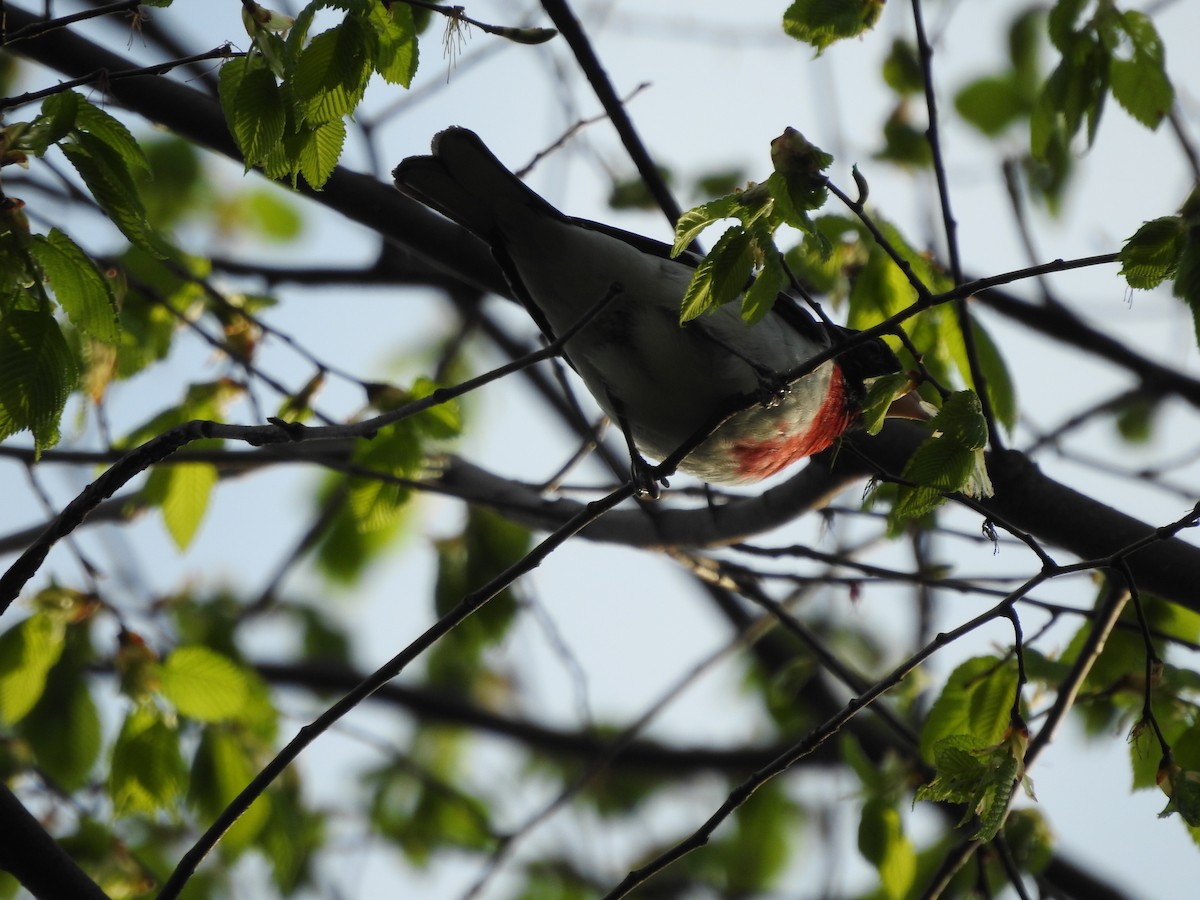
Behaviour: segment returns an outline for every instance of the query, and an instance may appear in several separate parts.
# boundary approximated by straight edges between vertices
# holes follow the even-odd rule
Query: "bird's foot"
[[[636,496],[651,500],[658,500],[661,495],[660,487],[670,487],[667,478],[659,476],[656,471],[656,467],[652,465],[638,453],[634,453],[631,458],[631,477],[634,484]]]
[[[762,407],[769,409],[779,406],[790,392],[790,385],[773,373],[758,372],[758,387],[757,392],[758,400]]]

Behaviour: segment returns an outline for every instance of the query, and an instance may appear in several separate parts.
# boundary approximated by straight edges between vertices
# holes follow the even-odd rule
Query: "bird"
[[[512,291],[549,341],[568,334],[562,351],[601,409],[622,428],[629,444],[635,481],[641,493],[657,496],[658,477],[642,454],[661,460],[673,456],[723,412],[732,412],[678,464],[680,470],[712,484],[750,484],[781,472],[796,461],[825,450],[859,421],[866,392],[863,380],[901,370],[896,356],[879,338],[856,342],[789,384],[780,380],[784,374],[846,342],[855,332],[813,317],[787,294],[781,294],[772,310],[754,325],[747,325],[732,302],[681,326],[681,300],[702,257],[687,250],[673,259],[670,245],[597,222],[567,216],[526,185],[496,157],[477,134],[463,127],[450,127],[434,136],[430,154],[405,158],[392,172],[399,191],[462,226],[489,246]]]

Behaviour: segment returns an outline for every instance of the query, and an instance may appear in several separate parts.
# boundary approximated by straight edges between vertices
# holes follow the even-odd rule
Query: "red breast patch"
[[[840,367],[834,364],[827,394],[807,429],[756,442],[741,442],[734,444],[732,451],[736,459],[739,477],[745,480],[760,480],[775,474],[799,459],[813,455],[825,449],[857,419],[858,410],[850,408],[846,401],[844,382]]]

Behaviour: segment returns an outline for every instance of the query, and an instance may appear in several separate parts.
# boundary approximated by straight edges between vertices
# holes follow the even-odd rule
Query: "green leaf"
[[[725,896],[742,897],[767,893],[787,863],[793,848],[789,836],[794,833],[799,817],[799,807],[784,791],[773,786],[755,791],[735,813],[735,828],[733,833],[718,841],[716,847],[710,847],[720,868],[718,875]]]
[[[25,145],[36,155],[41,156],[49,146],[65,138],[75,126],[76,118],[82,97],[74,91],[66,91],[46,98],[43,102],[40,115],[35,119],[29,132],[25,137]]]
[[[1166,216],[1146,222],[1125,242],[1120,251],[1122,267],[1119,274],[1124,276],[1130,287],[1136,289],[1150,289],[1175,276],[1186,241],[1187,232],[1181,216]]]
[[[972,325],[976,355],[983,377],[987,384],[987,390],[993,413],[997,420],[1010,431],[1016,426],[1018,407],[1014,384],[1005,362],[993,340],[980,323],[973,316]],[[941,321],[941,332],[962,378],[968,385],[975,387],[957,316],[953,315],[944,315]]]
[[[23,430],[31,430],[38,452],[55,444],[59,436],[58,427],[67,398],[76,385],[78,374],[74,357],[56,320],[48,312],[14,309],[7,313],[0,322],[0,440]]]
[[[346,135],[346,126],[344,121],[339,119],[321,124],[314,128],[303,128],[297,137],[288,139],[285,143],[293,153],[299,172],[313,189],[318,190],[322,187],[332,173],[341,154]]]
[[[1188,229],[1187,237],[1179,257],[1179,264],[1176,272],[1172,293],[1190,306],[1194,317],[1200,316],[1200,227],[1194,226]],[[1196,333],[1200,339],[1200,328]]]
[[[924,124],[913,124],[908,104],[900,103],[884,123],[883,130],[884,146],[875,154],[876,158],[892,162],[898,165],[925,168],[932,166],[932,152]]]
[[[467,593],[478,588],[522,558],[529,551],[530,539],[528,531],[508,521],[496,513],[480,508],[469,511],[467,523],[461,535],[437,542],[438,573],[435,591],[436,613],[442,616],[460,602]],[[468,693],[487,675],[483,667],[484,651],[505,639],[515,619],[517,610],[517,594],[511,587],[503,591],[472,617],[465,621],[433,649],[428,660],[430,681]]]
[[[341,24],[316,36],[300,54],[295,66],[291,83],[297,111],[302,119],[314,125],[331,122],[351,113],[362,99],[371,69],[368,33],[360,20],[352,15],[347,15]]]
[[[120,158],[127,170],[143,178],[153,177],[149,161],[141,147],[131,133],[121,122],[80,96],[75,117],[75,130],[87,133],[111,149]]]
[[[1131,10],[1120,13],[1119,21],[1132,46],[1132,56],[1128,59],[1114,57],[1111,61],[1109,72],[1112,93],[1117,102],[1138,121],[1149,128],[1155,129],[1169,111],[1174,101],[1174,90],[1165,72],[1163,45],[1152,22],[1144,13]]]
[[[985,788],[981,791],[977,807],[980,817],[980,824],[972,839],[987,843],[994,838],[1003,824],[1011,795],[1016,786],[1020,762],[1010,756],[1004,758],[996,769],[991,773]]]
[[[37,704],[21,722],[19,732],[32,746],[39,768],[68,790],[76,790],[86,785],[99,757],[101,748],[101,727],[98,713],[80,665],[64,657],[50,671],[42,694]]]
[[[236,718],[246,702],[248,687],[246,677],[238,665],[226,657],[202,646],[184,646],[173,651],[163,664],[162,681],[163,694],[174,704],[181,714],[200,721],[215,722]]]
[[[740,205],[737,195],[730,195],[709,202],[685,212],[676,223],[674,243],[672,249],[672,256],[677,256],[691,244],[703,230],[713,223],[722,219],[736,218]]]
[[[304,228],[304,219],[289,197],[282,194],[278,187],[271,187],[247,191],[239,197],[239,209],[244,214],[248,226],[256,231],[257,235],[263,238],[284,243],[299,237]]]
[[[1058,0],[1050,12],[1047,25],[1049,37],[1057,49],[1064,53],[1068,51],[1072,38],[1076,35],[1075,26],[1084,9],[1088,6],[1091,0]]]
[[[260,163],[283,139],[287,118],[284,96],[271,71],[252,57],[241,60],[232,60],[222,66],[220,83],[222,105],[232,133],[244,158],[246,170]],[[238,62],[244,63],[242,71],[232,70],[227,76],[225,71]]]
[[[98,204],[130,242],[154,256],[165,259],[169,254],[169,248],[149,223],[136,185],[123,158],[107,144],[89,134],[76,132],[73,143],[62,144],[62,151],[83,180]]]
[[[763,318],[772,308],[788,281],[782,257],[772,243],[765,254],[763,267],[746,291],[742,301],[741,310],[742,319],[748,326],[752,326]]]
[[[898,526],[907,521],[921,517],[944,503],[945,497],[940,489],[924,486],[913,487],[907,486],[899,486],[890,517],[891,530],[896,531]]]
[[[462,410],[457,400],[451,400],[436,405],[413,417],[413,423],[422,432],[435,439],[447,440],[460,436],[462,432]],[[415,401],[432,395],[440,386],[428,378],[418,377],[413,383],[408,395]]]
[[[790,36],[811,45],[820,53],[827,47],[838,40],[858,36],[873,27],[883,9],[883,0],[795,0],[784,13],[783,22],[784,31]]]
[[[45,613],[35,613],[0,636],[0,722],[11,725],[23,719],[34,707],[42,696],[45,689],[48,674],[60,657],[64,646],[65,627],[60,620]]]
[[[893,42],[891,50],[883,65],[882,73],[885,81],[891,89],[902,96],[921,93],[924,89],[924,78],[916,48],[911,42],[897,37]]]
[[[369,20],[377,33],[378,50],[374,64],[375,70],[389,83],[409,88],[418,66],[418,45],[411,6],[401,3],[392,3],[389,10],[385,4],[373,4]]]
[[[318,852],[323,846],[325,816],[308,808],[301,799],[299,779],[280,779],[272,788],[269,807],[269,817],[257,843],[271,866],[273,879],[281,894],[286,897],[296,895],[301,887],[313,885],[312,870],[320,856]]]
[[[981,404],[974,391],[966,390],[953,393],[944,401],[941,409],[930,425],[963,448],[970,450],[981,449],[986,446],[988,438],[987,423],[983,416]]]
[[[899,810],[891,803],[879,797],[872,797],[864,803],[858,831],[858,844],[860,852],[879,872],[884,895],[892,900],[899,900],[907,896],[916,876],[916,852],[912,842],[905,836]]]
[[[855,329],[868,328],[901,311],[916,301],[917,293],[903,272],[877,244],[872,243],[869,248],[867,259],[853,279],[849,297],[848,326]],[[906,249],[907,245],[899,234],[889,226],[884,226],[884,233],[893,247]],[[903,254],[911,262],[908,253]]]
[[[872,379],[868,387],[867,397],[863,404],[862,425],[868,434],[875,435],[882,429],[886,415],[893,401],[907,393],[911,386],[908,372],[898,372]]]
[[[47,236],[31,235],[30,251],[41,267],[57,300],[73,323],[82,333],[95,340],[110,344],[117,342],[119,332],[114,298],[110,284],[100,272],[92,261],[67,235],[55,228]]]
[[[974,460],[973,451],[946,437],[930,437],[920,444],[906,464],[902,477],[917,484],[946,492],[954,492],[961,488],[971,473]]]
[[[926,760],[933,761],[933,748],[939,741],[954,735],[967,736],[979,746],[998,744],[1011,723],[1009,717],[1016,689],[1016,664],[1014,660],[1001,660],[991,657],[976,657],[961,664],[950,676],[944,689],[931,708],[921,733],[921,753]]]
[[[955,98],[955,108],[964,119],[988,136],[997,136],[1019,119],[1030,114],[1032,108],[1020,91],[1015,76],[1010,73],[1002,76],[982,77],[970,83],[960,90]]]
[[[1065,63],[1060,63],[1046,80],[1035,102],[1030,121],[1030,136],[1031,154],[1034,159],[1045,162],[1049,160],[1050,149],[1053,144],[1069,142],[1070,134],[1066,128],[1065,118],[1062,111],[1064,105],[1067,86],[1067,69]]]
[[[161,507],[164,522],[176,545],[182,551],[188,547],[195,535],[204,516],[212,490],[218,480],[218,474],[215,466],[205,463],[188,463],[161,467],[155,470],[151,477],[155,480],[161,479],[161,483],[152,486],[148,483],[143,495],[149,502],[155,503]]]
[[[753,264],[752,246],[749,234],[739,225],[733,225],[725,232],[697,268],[681,302],[680,319],[681,324],[691,321],[707,311],[732,300],[740,295],[750,276]]]
[[[488,807],[482,801],[458,789],[452,793],[418,779],[409,764],[391,765],[368,774],[365,780],[371,797],[370,820],[372,829],[399,847],[410,862],[418,866],[427,864],[435,851],[449,847],[483,852],[494,844],[488,818]]]
[[[188,790],[188,801],[207,820],[211,820],[220,814],[250,782],[259,769],[251,755],[250,749],[241,742],[235,734],[223,729],[209,726],[204,729],[191,766]],[[253,846],[270,817],[271,797],[261,794],[221,839],[221,850],[235,855]]]
[[[128,713],[114,745],[108,784],[109,793],[116,816],[127,816],[139,813],[150,814],[174,808],[186,785],[187,775],[179,744],[179,735],[153,706],[139,704]]]
[[[405,420],[382,429],[370,443],[355,449],[354,460],[357,466],[400,478],[410,478],[417,474],[424,458],[421,442],[414,423]],[[397,523],[410,498],[411,492],[409,487],[382,479],[357,477],[350,479],[348,507],[355,517],[358,529],[366,533],[382,531]]]
[[[1146,443],[1153,434],[1153,427],[1160,408],[1159,398],[1141,395],[1133,397],[1116,411],[1115,422],[1118,432],[1124,440],[1130,443]]]
[[[774,212],[780,221],[807,233],[815,233],[815,226],[807,211],[819,208],[825,201],[827,190],[823,185],[815,184],[811,178],[806,176],[789,177],[779,172],[773,172],[768,178],[766,183],[774,203]]]

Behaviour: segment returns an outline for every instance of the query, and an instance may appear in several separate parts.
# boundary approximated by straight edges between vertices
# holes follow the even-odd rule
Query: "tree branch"
[[[9,871],[33,896],[43,900],[55,900],[68,897],[80,900],[109,900],[108,896],[83,871],[47,832],[42,825],[24,806],[4,782],[0,781],[0,820],[4,825],[4,832],[0,842],[0,870]]]

